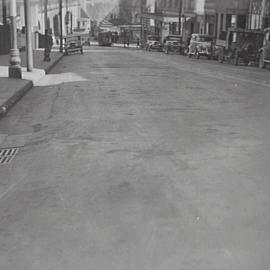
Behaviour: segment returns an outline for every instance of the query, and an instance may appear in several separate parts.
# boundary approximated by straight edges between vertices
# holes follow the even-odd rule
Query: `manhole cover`
[[[15,157],[19,150],[19,148],[3,148],[5,149],[0,149],[0,165],[3,164],[9,164],[13,159]]]

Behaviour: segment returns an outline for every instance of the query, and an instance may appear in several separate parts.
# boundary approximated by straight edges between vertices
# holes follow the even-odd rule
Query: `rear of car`
[[[197,51],[199,57],[201,56],[205,56],[209,58],[213,57],[212,56],[213,48],[213,38],[212,36],[204,35],[200,35],[198,40]]]
[[[192,34],[189,47],[188,50],[188,54],[191,58],[192,55],[196,57],[196,58],[200,58],[200,56],[205,56],[210,59],[211,57],[212,59],[213,47],[213,40],[214,40],[212,36],[200,34]]]
[[[152,50],[162,51],[162,46],[160,42],[159,43],[159,38],[160,37],[152,35],[154,36],[148,36],[147,39],[146,45],[145,49],[149,51]]]
[[[178,35],[170,35],[166,37],[164,43],[164,52],[168,54],[170,52],[176,53],[183,54],[184,52],[185,45],[183,44],[183,40],[182,36]]]
[[[264,39],[263,46],[260,51],[259,67],[261,68],[265,68],[267,64],[270,64],[270,28],[266,28],[264,32]]]

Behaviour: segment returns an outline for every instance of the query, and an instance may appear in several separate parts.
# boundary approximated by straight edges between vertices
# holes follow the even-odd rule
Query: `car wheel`
[[[237,50],[235,53],[234,60],[234,65],[237,66],[238,66],[239,62],[239,58]]]
[[[263,51],[260,55],[259,62],[259,68],[264,69],[266,65],[264,60],[264,56]]]
[[[223,63],[224,61],[224,57],[223,53],[220,52],[218,55],[218,61],[219,63]]]
[[[248,66],[249,62],[249,60],[248,59],[244,59],[244,65],[247,66]]]

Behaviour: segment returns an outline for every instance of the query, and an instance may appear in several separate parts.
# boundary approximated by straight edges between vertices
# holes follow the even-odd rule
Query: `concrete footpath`
[[[43,50],[33,50],[34,64],[34,68],[33,72],[27,72],[26,67],[26,52],[21,52],[22,79],[9,79],[8,75],[9,55],[0,55],[0,120],[12,107],[12,106],[18,102],[35,84],[38,81],[46,74],[60,61],[63,56],[57,49],[51,52],[51,61],[47,62],[43,61]]]

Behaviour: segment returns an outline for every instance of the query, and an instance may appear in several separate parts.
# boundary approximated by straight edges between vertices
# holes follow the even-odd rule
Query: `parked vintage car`
[[[209,35],[199,34],[192,34],[191,36],[190,43],[188,47],[188,51],[187,53],[189,57],[195,56],[198,60],[200,57],[201,56],[205,56],[209,59],[213,58],[212,57],[212,53],[213,45],[214,38],[213,37]]]
[[[80,29],[76,28],[77,29],[73,29],[73,34],[77,34],[80,35],[81,39],[81,43],[85,46],[90,46],[90,32],[88,30],[84,29]]]
[[[169,35],[165,38],[164,42],[163,47],[164,52],[167,54],[171,52],[182,54],[184,54],[185,47],[185,43],[183,41],[183,37],[180,35]]]
[[[151,35],[147,37],[147,39],[145,47],[146,50],[151,51],[151,50],[162,51],[162,46],[160,42],[159,41],[159,37],[154,35]]]
[[[266,66],[266,64],[270,64],[270,28],[266,28],[264,32],[264,39],[263,46],[260,50],[260,54],[259,65],[260,68],[265,68]]]
[[[80,52],[82,55],[83,53],[83,45],[82,43],[80,34],[70,34],[65,37],[65,54],[68,55],[69,53]]]
[[[254,30],[249,30],[233,28],[229,28],[227,34],[226,40],[223,46],[220,47],[218,57],[219,62],[222,63],[227,60],[227,61],[232,62],[236,65],[243,63],[245,66],[252,62],[254,63],[258,63],[260,54],[259,51],[263,44],[263,32]]]

